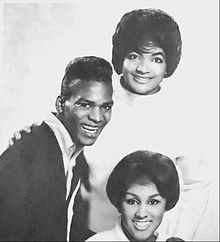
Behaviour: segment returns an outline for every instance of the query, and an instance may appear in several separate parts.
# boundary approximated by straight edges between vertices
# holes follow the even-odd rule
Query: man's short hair
[[[112,83],[112,77],[113,71],[111,66],[109,62],[102,58],[94,56],[86,56],[84,57],[78,57],[70,61],[66,68],[64,77],[63,78],[61,86],[61,96],[68,100],[72,94],[72,88],[71,88],[75,80],[80,79],[80,80],[89,81],[97,81],[101,82]]]
[[[122,74],[122,68],[124,59],[126,55],[135,50],[146,44],[143,40],[146,35],[149,41],[149,37],[158,47],[162,48],[165,53],[167,68],[165,77],[171,76],[177,67],[180,60],[182,45],[181,36],[178,24],[174,20],[173,18],[163,11],[156,9],[137,9],[123,15],[123,16],[117,26],[114,34],[112,38],[113,47],[112,54],[112,63],[115,70],[118,74]]]

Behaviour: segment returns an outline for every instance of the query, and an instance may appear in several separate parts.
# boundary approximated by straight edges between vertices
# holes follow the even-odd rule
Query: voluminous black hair
[[[86,56],[84,57],[78,57],[70,61],[66,68],[64,77],[63,78],[61,86],[61,96],[67,99],[71,96],[72,92],[71,88],[75,80],[80,79],[80,80],[89,81],[96,81],[107,82],[112,83],[112,77],[113,71],[111,66],[109,62],[102,58],[94,56]]]
[[[115,167],[109,177],[106,188],[107,195],[112,204],[120,211],[121,207],[122,201],[128,189],[134,184],[139,184],[143,185],[151,183],[154,183],[157,189],[160,194],[166,201],[166,205],[165,209],[169,210],[175,206],[179,198],[180,190],[179,179],[177,171],[175,166],[172,160],[168,157],[159,153],[148,151],[142,150],[138,150],[124,157]]]
[[[146,45],[146,41],[151,41],[164,50],[167,66],[165,78],[171,76],[177,67],[180,60],[181,53],[182,47],[182,43],[181,36],[178,24],[174,20],[173,18],[163,11],[159,9],[137,9],[123,15],[120,21],[117,25],[115,32],[112,38],[113,49],[112,52],[112,63],[115,70],[118,74],[122,74],[122,69],[123,63],[125,56],[131,52],[136,50]]]

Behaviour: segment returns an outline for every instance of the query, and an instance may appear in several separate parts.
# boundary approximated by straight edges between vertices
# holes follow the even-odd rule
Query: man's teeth
[[[82,125],[83,129],[84,129],[88,132],[91,133],[95,133],[98,129],[98,127],[94,127],[86,125]]]

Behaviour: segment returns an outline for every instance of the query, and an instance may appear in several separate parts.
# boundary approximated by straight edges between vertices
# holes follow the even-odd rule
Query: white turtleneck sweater
[[[114,96],[115,102],[111,120],[95,144],[91,147],[85,148],[85,155],[91,170],[90,179],[92,189],[92,193],[87,193],[82,188],[83,196],[90,200],[91,205],[90,216],[90,229],[96,232],[104,231],[114,227],[119,215],[115,208],[110,203],[105,192],[105,188],[108,177],[116,164],[125,156],[130,153],[139,149],[149,150],[166,155],[172,159],[177,166],[181,182],[181,194],[180,199],[175,208],[165,213],[164,219],[158,231],[159,235],[158,240],[164,240],[173,236],[179,237],[185,240],[193,240],[196,231],[200,223],[206,207],[208,199],[210,178],[207,171],[206,162],[202,153],[203,150],[201,142],[197,140],[197,130],[191,120],[194,117],[189,117],[188,107],[184,106],[184,102],[174,90],[168,86],[163,86],[159,92],[151,95],[139,95],[131,93],[124,89],[120,84],[119,79],[114,82]]]

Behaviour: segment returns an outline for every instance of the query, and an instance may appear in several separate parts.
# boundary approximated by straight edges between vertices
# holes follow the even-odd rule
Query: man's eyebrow
[[[89,103],[94,103],[94,102],[85,98],[80,97],[77,101],[77,102],[82,101]]]
[[[112,105],[115,103],[112,101],[108,102],[103,103],[105,104]]]
[[[89,100],[85,98],[81,98],[83,97],[79,98],[80,99],[76,102],[82,101],[87,102],[89,104],[93,104],[94,106],[95,102],[90,100]],[[112,101],[108,102],[105,102],[101,105],[105,104],[104,105],[108,104],[106,105],[112,105],[115,103]]]

